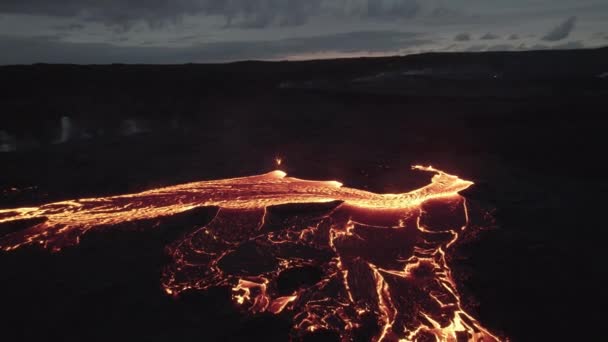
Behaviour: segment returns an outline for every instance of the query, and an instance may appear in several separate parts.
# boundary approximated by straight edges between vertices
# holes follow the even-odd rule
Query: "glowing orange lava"
[[[65,201],[34,207],[0,210],[0,223],[31,222],[31,227],[10,233],[0,238],[0,250],[10,251],[26,245],[39,245],[54,251],[77,244],[82,236],[92,229],[133,221],[179,215],[196,208],[213,206],[219,208],[210,223],[200,225],[166,247],[173,261],[163,270],[161,283],[167,294],[177,296],[185,290],[203,290],[217,286],[231,286],[233,302],[252,314],[267,312],[293,318],[293,336],[297,338],[313,331],[328,330],[336,332],[347,342],[361,329],[372,331],[373,341],[462,341],[495,341],[499,340],[463,309],[447,260],[446,255],[468,223],[466,200],[457,193],[474,184],[430,167],[415,166],[415,169],[434,173],[431,184],[404,194],[378,194],[345,187],[337,181],[310,181],[287,177],[283,171],[274,171],[263,175],[223,180],[198,182],[150,190],[136,194]]]

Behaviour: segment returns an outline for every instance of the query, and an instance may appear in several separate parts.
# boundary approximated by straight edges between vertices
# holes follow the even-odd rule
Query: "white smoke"
[[[0,131],[0,153],[5,152],[11,152],[16,151],[16,139],[5,131],[1,130],[3,131]]]
[[[60,132],[59,139],[55,142],[58,143],[64,143],[70,140],[72,136],[73,126],[72,128],[72,123],[70,118],[66,116],[63,116],[60,120]]]
[[[121,127],[121,134],[125,136],[129,136],[141,133],[146,131],[142,126],[140,122],[134,119],[127,119],[122,122]]]

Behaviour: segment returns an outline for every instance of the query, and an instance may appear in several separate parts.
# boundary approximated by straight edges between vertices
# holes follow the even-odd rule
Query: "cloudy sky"
[[[406,54],[434,51],[471,51],[593,47],[608,45],[608,1],[602,0],[83,0],[0,0],[0,64],[59,63],[163,63],[218,62],[251,59],[273,60]]]

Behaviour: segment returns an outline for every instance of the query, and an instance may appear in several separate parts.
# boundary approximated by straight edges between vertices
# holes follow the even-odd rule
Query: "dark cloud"
[[[226,20],[226,26],[232,26],[244,28],[262,28],[272,26],[298,26],[306,23],[311,16],[320,13],[321,9],[322,0],[311,0],[307,1],[291,0],[238,0],[234,1],[208,0],[199,1],[191,0],[198,3],[205,2],[222,3],[219,5],[215,4],[211,7],[205,7],[199,13],[210,15],[217,15],[224,16]]]
[[[462,13],[456,10],[451,8],[442,7],[438,7],[433,9],[432,9],[429,14],[431,17],[438,18],[448,18],[461,17]]]
[[[571,42],[564,43],[557,45],[552,46],[553,49],[581,49],[585,47],[584,43],[581,41],[569,41]]]
[[[85,25],[78,23],[70,23],[72,24],[63,25],[59,25],[52,27],[55,29],[59,31],[77,31],[81,30],[85,28]]]
[[[82,43],[68,43],[45,37],[25,38],[19,39],[12,37],[0,36],[0,64],[28,64],[41,62],[48,63],[67,63],[90,64],[121,63],[170,64],[197,62],[233,61],[247,59],[274,59],[290,55],[301,55],[324,52],[354,53],[358,52],[377,53],[391,53],[403,48],[429,43],[417,34],[392,31],[364,31],[348,33],[304,38],[298,38],[270,41],[221,42],[175,48],[145,46],[135,47],[121,47],[108,44]]]
[[[201,38],[201,35],[197,34],[192,34],[194,35],[187,35],[176,37],[172,39],[169,40],[170,43],[182,43],[190,41],[191,42]]]
[[[52,1],[44,0],[3,0],[0,4],[0,12],[22,14],[31,14],[70,17],[81,16],[89,20],[102,22],[109,24],[127,25],[135,21],[143,20],[154,26],[178,20],[184,15],[193,15],[198,14],[223,16],[229,24],[254,26],[267,25],[274,23],[298,23],[312,14],[319,12],[322,0],[309,0],[305,1],[293,0],[151,0],[56,0]]]
[[[425,12],[424,18],[428,21],[438,24],[446,25],[453,24],[460,24],[464,23],[471,24],[478,24],[480,19],[479,15],[471,14],[464,10],[455,8],[451,8],[439,6],[440,7],[431,7],[431,9]]]
[[[576,23],[577,18],[573,16],[562,23],[553,29],[544,36],[543,35],[542,40],[547,41],[556,41],[561,40],[567,38],[574,28]]]
[[[461,34],[457,34],[454,39],[456,41],[467,41],[471,40],[471,37],[469,33],[459,33]]]
[[[388,18],[410,18],[415,16],[420,11],[420,6],[416,0],[399,0],[395,1],[377,0],[367,0],[366,12],[363,12],[364,16],[383,19]]]
[[[417,0],[365,0],[361,1],[327,0],[168,0],[8,0],[1,0],[0,5],[0,13],[45,15],[65,17],[82,16],[88,20],[101,22],[111,25],[129,25],[136,21],[143,20],[154,26],[176,21],[185,15],[194,15],[198,14],[223,17],[226,21],[226,26],[232,26],[248,28],[258,28],[272,26],[295,26],[305,24],[310,17],[324,13],[330,7],[334,15],[389,20],[414,17],[421,8]]]
[[[292,55],[316,57],[315,53],[332,52],[362,55],[397,50],[420,44],[422,37],[395,32],[409,27],[412,31],[425,32],[429,36],[448,37],[448,41],[436,42],[436,51],[467,49],[488,50],[507,47],[498,44],[511,43],[518,49],[524,49],[519,43],[526,42],[525,49],[536,43],[544,43],[549,47],[571,40],[576,23],[576,17],[569,18],[543,36],[538,25],[556,17],[556,24],[570,15],[584,16],[586,21],[582,33],[587,37],[596,32],[589,44],[596,44],[605,37],[605,30],[599,23],[606,5],[599,5],[600,0],[590,0],[598,3],[597,7],[585,7],[575,0],[539,0],[532,4],[527,0],[512,0],[508,5],[476,0],[433,1],[413,0],[0,0],[0,17],[6,17],[0,37],[0,63],[64,62],[81,63],[174,63],[276,58],[280,56]],[[531,31],[541,32],[532,39],[532,35],[500,33],[507,22],[514,27],[527,27]],[[296,33],[300,35],[316,35],[320,32],[328,32],[325,37],[279,39]],[[378,26],[380,23],[386,32],[352,32]],[[253,30],[271,28],[263,31],[247,33],[239,30],[222,30],[225,28],[238,28]],[[54,18],[16,17],[15,14],[50,16]],[[282,30],[281,27],[303,26],[295,30]],[[329,33],[350,31],[337,36]],[[171,23],[181,24],[171,28]],[[67,43],[75,40],[82,43]],[[185,16],[189,20],[180,22]],[[102,41],[107,44],[91,43]]]
[[[499,36],[491,33],[487,33],[480,37],[481,40],[494,40],[500,38]]]
[[[572,41],[564,43],[550,46],[549,46],[541,44],[537,44],[531,47],[533,48],[530,49],[537,50],[545,50],[549,49],[558,50],[579,49],[581,49],[585,47],[584,43],[581,41]]]
[[[495,45],[487,48],[487,51],[510,51],[515,49],[515,47],[513,45],[509,44],[498,44],[500,45]]]

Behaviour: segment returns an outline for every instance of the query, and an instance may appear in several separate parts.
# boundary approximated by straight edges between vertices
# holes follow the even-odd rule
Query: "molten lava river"
[[[167,295],[178,296],[184,291],[202,291],[215,286],[231,286],[234,305],[251,315],[265,313],[284,315],[293,321],[291,337],[297,339],[312,332],[327,330],[337,333],[343,341],[351,340],[356,329],[369,328],[374,334],[373,341],[498,341],[496,337],[464,310],[448,263],[450,249],[468,225],[467,201],[458,193],[474,184],[430,167],[415,166],[419,170],[434,173],[431,184],[404,194],[378,194],[345,187],[334,181],[311,181],[288,177],[281,171],[274,171],[263,175],[223,180],[198,182],[155,189],[135,194],[65,201],[34,207],[0,210],[0,224],[27,222],[25,228],[0,236],[0,249],[7,252],[29,245],[42,247],[54,252],[77,244],[88,231],[104,229],[127,222],[150,221],[183,214],[201,207],[217,207],[214,219],[195,226],[165,248],[171,257],[161,276],[161,285]],[[300,282],[296,274],[313,274]]]

